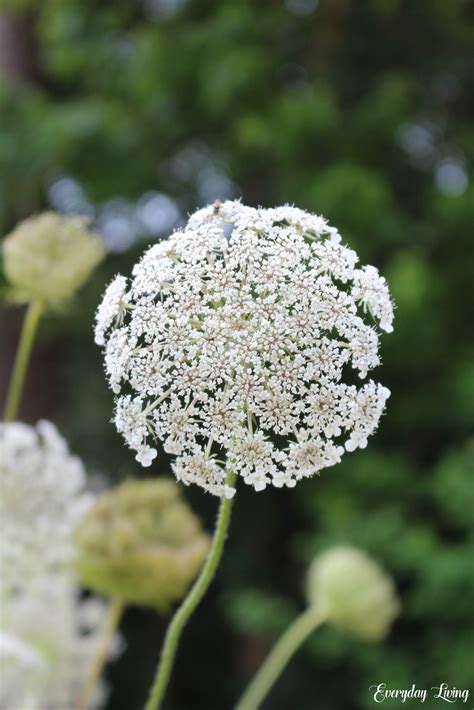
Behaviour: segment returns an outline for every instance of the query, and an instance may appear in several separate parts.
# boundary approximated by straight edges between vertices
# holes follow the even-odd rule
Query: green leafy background
[[[395,577],[404,612],[386,643],[369,646],[326,628],[316,633],[295,658],[268,699],[266,710],[362,710],[375,706],[369,687],[382,682],[393,688],[430,687],[444,683],[473,691],[473,551],[474,511],[472,422],[474,413],[473,312],[474,3],[467,0],[260,0],[153,0],[125,2],[118,0],[1,1],[0,7],[0,217],[1,233],[6,234],[18,220],[47,206],[90,214],[104,234],[112,253],[68,313],[43,322],[24,397],[22,417],[30,422],[45,416],[57,423],[94,474],[115,481],[142,473],[110,423],[113,404],[103,378],[101,357],[90,336],[93,314],[104,285],[115,272],[127,273],[145,247],[195,208],[218,197],[242,197],[247,204],[268,206],[288,202],[328,216],[364,261],[377,265],[390,282],[397,306],[395,332],[383,338],[383,365],[375,375],[393,391],[385,418],[367,450],[347,455],[342,464],[291,490],[258,493],[239,488],[227,554],[215,585],[186,631],[167,700],[167,710],[229,709],[277,636],[304,605],[304,570],[315,553],[335,543],[352,543],[368,549]],[[141,708],[156,664],[166,619],[132,608],[123,620],[127,651],[107,671],[112,690],[107,710]],[[5,385],[20,327],[20,309],[3,308],[0,376]],[[210,528],[217,502],[197,489],[185,493]],[[169,461],[163,456],[153,468],[157,475],[169,472]],[[444,707],[443,701],[430,700],[430,707]],[[418,708],[420,702],[408,701],[403,707]]]

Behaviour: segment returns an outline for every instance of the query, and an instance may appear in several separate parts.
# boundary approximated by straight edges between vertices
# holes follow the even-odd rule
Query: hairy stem
[[[120,598],[115,598],[110,601],[105,622],[104,627],[95,656],[87,674],[74,710],[88,710],[92,705],[95,691],[105,665],[112,640],[120,622],[123,613],[124,605]]]
[[[17,416],[27,368],[30,357],[33,344],[39,321],[43,312],[43,304],[38,300],[34,300],[29,305],[23,322],[21,334],[15,358],[12,374],[5,405],[4,416],[4,421],[13,421]]]
[[[297,617],[281,636],[245,691],[234,710],[257,710],[276,681],[298,648],[315,629],[325,621],[325,616],[317,608],[309,608]]]
[[[223,497],[221,500],[211,547],[205,563],[198,577],[187,596],[175,613],[167,629],[158,667],[145,710],[158,710],[162,701],[169,681],[181,634],[188,620],[204,596],[214,577],[221,558],[229,527],[231,512],[234,500]],[[234,485],[236,476],[234,472],[229,472],[226,483],[230,486]]]

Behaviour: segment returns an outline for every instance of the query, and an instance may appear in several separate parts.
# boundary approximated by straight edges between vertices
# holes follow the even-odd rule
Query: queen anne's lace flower
[[[345,449],[363,448],[376,428],[390,392],[371,380],[359,388],[350,382],[351,369],[362,378],[379,363],[379,329],[392,330],[393,308],[386,282],[372,266],[357,268],[358,254],[341,244],[339,233],[322,218],[288,206],[271,209],[253,209],[234,201],[196,211],[183,230],[149,249],[135,267],[130,283],[118,275],[107,289],[97,315],[96,342],[105,345],[106,373],[117,396],[115,424],[144,466],[150,465],[156,455],[155,440],[162,439],[166,451],[176,456],[174,472],[186,484],[194,482],[214,494],[231,496],[235,491],[226,485],[226,466],[230,466],[249,484],[262,491],[268,484],[293,487],[297,481],[339,461]]]
[[[364,551],[351,547],[335,547],[324,552],[313,560],[308,571],[307,586],[307,594],[310,605],[319,609],[329,623],[346,630],[363,639],[370,641],[379,641],[387,635],[394,620],[400,612],[400,604],[392,578],[370,557]]]
[[[19,590],[1,599],[0,608],[0,664],[1,668],[0,701],[0,710],[59,710],[73,707],[85,677],[98,646],[106,614],[105,603],[94,598],[80,599],[78,585],[70,575],[63,572],[44,575],[36,585],[34,594]],[[98,707],[105,690],[100,686],[94,699],[94,708]]]
[[[0,424],[0,517],[2,524],[2,533],[0,537],[0,588],[16,588],[20,585],[33,584],[36,577],[57,570],[72,560],[75,550],[72,533],[79,520],[93,502],[92,496],[84,491],[85,474],[81,460],[70,454],[65,441],[51,422],[41,421],[34,427],[18,422]]]
[[[55,710],[72,707],[97,647],[105,617],[105,604],[95,599],[81,599],[74,563],[77,556],[77,549],[73,535],[76,527],[94,501],[94,497],[84,491],[86,480],[82,462],[70,454],[66,443],[52,423],[43,420],[34,427],[18,422],[0,424],[0,517],[2,528],[0,539],[0,661],[2,680],[0,686],[0,710]]]
[[[45,212],[29,218],[20,223],[3,241],[3,261],[5,274],[10,286],[9,297],[20,302],[38,300],[48,307],[57,307],[68,301],[87,281],[95,267],[101,262],[105,255],[105,249],[100,239],[89,229],[88,220],[77,216],[66,216],[53,212]]]
[[[180,496],[180,489],[174,480],[156,479],[146,480],[129,480],[114,488],[99,495],[95,505],[86,515],[78,527],[75,537],[79,548],[78,568],[81,581],[85,587],[101,595],[120,598],[124,602],[155,607],[161,611],[168,610],[171,604],[183,598],[191,583],[201,569],[209,549],[210,539],[202,530],[199,520]]]

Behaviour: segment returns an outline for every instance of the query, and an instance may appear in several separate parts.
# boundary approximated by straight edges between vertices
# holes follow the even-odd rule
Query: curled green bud
[[[121,598],[126,603],[150,606],[164,611],[173,603],[183,598],[190,584],[200,570],[209,548],[210,541],[208,536],[202,529],[200,522],[181,497],[178,486],[172,480],[151,479],[147,480],[130,480],[100,495],[95,505],[86,515],[77,530],[76,537],[79,548],[78,566],[81,580],[84,586],[99,594]]]
[[[88,229],[87,219],[80,217],[68,217],[52,212],[45,212],[22,221],[3,241],[3,259],[5,274],[11,288],[10,294],[13,300],[20,302],[38,300],[50,307],[58,306],[69,299],[87,280],[94,269],[104,257],[105,249],[99,238]]]
[[[392,578],[384,572],[380,566],[363,551],[349,547],[337,547],[324,552],[313,561],[309,569],[307,581],[308,597],[310,605],[319,608],[325,615],[327,622],[349,631],[363,639],[374,641],[380,640],[386,636],[394,619],[399,614],[400,604],[394,586]]]

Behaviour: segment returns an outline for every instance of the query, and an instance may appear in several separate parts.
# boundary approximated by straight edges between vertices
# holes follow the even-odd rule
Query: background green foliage
[[[117,480],[140,471],[111,425],[112,400],[102,376],[100,355],[92,343],[91,326],[95,306],[107,280],[118,270],[127,273],[154,233],[164,233],[188,211],[217,197],[240,196],[249,204],[292,203],[330,217],[364,261],[377,265],[389,280],[398,306],[394,334],[384,337],[384,365],[376,376],[393,391],[386,416],[367,450],[346,456],[342,464],[291,491],[239,491],[231,537],[219,579],[186,633],[167,702],[169,710],[220,710],[230,706],[276,636],[304,604],[303,580],[307,563],[318,550],[336,543],[358,543],[379,558],[395,576],[405,610],[387,643],[371,647],[325,629],[315,634],[281,680],[265,707],[272,710],[362,710],[373,706],[368,686],[382,682],[396,688],[427,687],[443,683],[474,690],[469,652],[473,643],[473,441],[470,437],[474,412],[473,307],[474,4],[466,0],[285,0],[186,0],[102,0],[24,0],[2,4],[0,18],[22,22],[21,71],[5,71],[0,83],[0,225],[4,234],[17,220],[47,205],[94,216],[113,253],[67,316],[44,323],[22,411],[26,420],[46,415],[58,423],[92,470]],[[108,708],[118,710],[140,707],[150,681],[165,621],[133,609],[124,619],[129,651],[108,672],[114,687]],[[5,380],[19,327],[19,311],[11,308],[2,315],[8,355],[1,364]],[[216,501],[198,491],[188,491],[191,503],[211,523]],[[169,465],[164,457],[155,467],[157,473]]]

